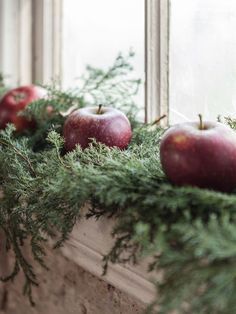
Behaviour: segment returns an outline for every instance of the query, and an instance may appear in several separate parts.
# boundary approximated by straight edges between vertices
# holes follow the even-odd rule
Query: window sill
[[[142,262],[137,266],[113,264],[109,264],[107,275],[102,276],[102,258],[110,249],[114,240],[112,239],[111,234],[112,227],[115,222],[110,219],[102,218],[97,221],[93,218],[88,220],[82,219],[74,229],[69,240],[62,249],[63,255],[94,275],[104,280],[118,289],[143,302],[144,303],[149,303],[153,301],[155,296],[155,289],[154,285],[151,281],[151,274],[146,272],[147,266],[147,260]]]

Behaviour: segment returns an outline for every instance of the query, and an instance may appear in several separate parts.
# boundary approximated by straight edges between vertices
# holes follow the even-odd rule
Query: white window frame
[[[28,83],[32,81],[32,72],[31,74],[32,64],[31,46],[32,36],[31,27],[28,26],[32,24],[31,5],[32,5],[31,0],[0,0],[0,70],[5,74],[8,83],[14,86]]]
[[[59,80],[62,73],[61,63],[62,65],[62,21],[63,17],[62,10],[62,0],[0,0],[0,71],[7,74],[11,72],[12,76],[9,82],[12,85],[19,85],[31,83],[39,83],[46,84],[53,80]],[[151,122],[165,114],[168,118],[169,86],[168,76],[169,70],[169,0],[145,0],[145,66],[146,70],[145,87],[145,112],[146,122]],[[9,43],[6,34],[10,22],[13,26],[10,31],[15,35],[15,49]],[[16,13],[11,15],[5,11],[10,2],[12,9]],[[161,121],[166,123],[167,119]]]
[[[145,23],[145,65],[146,79],[145,94],[146,122],[151,122],[160,117],[166,114],[167,119],[161,121],[162,125],[168,123],[169,107],[169,12],[170,0],[146,0],[146,6],[145,10],[146,14]]]
[[[61,74],[61,22],[62,18],[61,7],[61,0],[0,0],[0,71],[6,75],[6,81],[10,86],[14,86],[33,83],[37,83],[46,84],[50,82],[54,79],[59,79]]]
[[[32,78],[34,83],[39,82],[43,84],[47,84],[53,80],[59,80],[61,75],[62,53],[61,54],[62,38],[62,0],[42,0],[38,1],[30,0],[33,1],[32,6],[33,26],[33,30],[34,38],[32,44],[33,63],[32,68],[33,75]]]

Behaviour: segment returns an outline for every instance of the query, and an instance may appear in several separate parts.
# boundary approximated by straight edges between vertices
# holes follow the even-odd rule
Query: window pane
[[[144,79],[144,0],[65,0],[63,11],[63,84],[65,88],[77,86],[79,76],[84,73],[87,64],[97,67],[106,68],[112,64],[119,52],[128,54],[130,48],[136,53],[133,63],[135,70],[132,77]],[[144,107],[144,94],[142,85],[137,101],[140,107]]]
[[[170,119],[171,123],[191,119],[196,119],[196,114],[201,113],[208,119],[215,119],[219,114],[223,116],[230,115],[235,115],[236,109],[236,38],[235,34],[236,24],[236,0],[171,0],[171,7],[170,58]]]

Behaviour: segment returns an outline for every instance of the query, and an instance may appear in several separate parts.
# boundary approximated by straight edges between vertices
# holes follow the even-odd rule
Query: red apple
[[[15,126],[17,131],[22,131],[26,129],[31,129],[35,127],[35,121],[26,118],[17,114],[21,111],[32,102],[44,97],[47,95],[47,91],[39,86],[30,85],[28,86],[24,86],[13,89],[7,92],[3,97],[0,102],[0,129],[4,129],[8,123],[13,123]]]
[[[160,157],[164,172],[172,183],[180,186],[189,185],[204,188],[213,189],[225,192],[229,192],[236,189],[236,132],[231,129],[227,126],[216,122],[202,122],[200,116],[200,123],[194,122],[184,123],[176,125],[167,130],[161,141],[160,150]]]
[[[63,130],[63,134],[65,139],[65,149],[69,151],[73,150],[78,143],[83,149],[88,147],[89,143],[94,139],[98,142],[102,143],[110,147],[117,147],[121,149],[125,149],[128,145],[132,137],[132,133],[130,123],[127,117],[119,110],[112,108],[99,106],[99,108],[95,107],[90,107],[79,109],[71,113],[66,120],[64,126]]]

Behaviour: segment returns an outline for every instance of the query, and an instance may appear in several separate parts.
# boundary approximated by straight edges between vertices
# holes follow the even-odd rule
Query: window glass
[[[197,113],[202,113],[206,119],[216,119],[218,115],[227,116],[229,115],[236,116],[236,38],[235,34],[236,24],[236,0],[171,0],[170,39],[170,122],[173,123],[186,120],[196,119]]]
[[[141,78],[144,82],[144,0],[65,0],[63,6],[63,85],[65,88],[76,87],[78,83],[78,79],[84,72],[87,64],[97,67],[106,68],[112,64],[119,52],[127,55],[131,48],[135,53],[133,63],[135,71],[132,76],[136,78]],[[144,89],[142,84],[139,94],[136,99],[140,107],[144,107]]]

